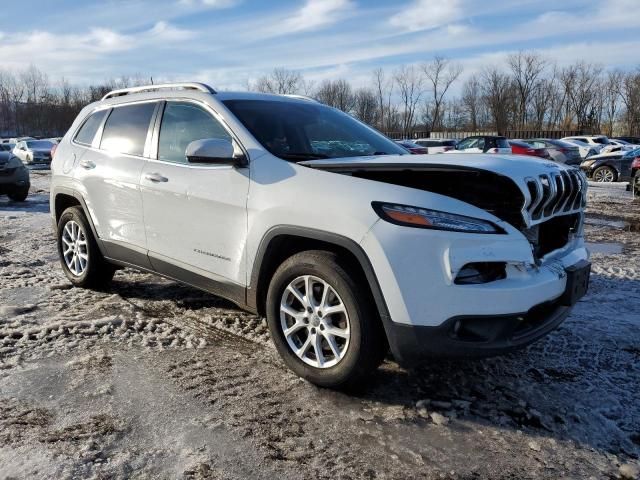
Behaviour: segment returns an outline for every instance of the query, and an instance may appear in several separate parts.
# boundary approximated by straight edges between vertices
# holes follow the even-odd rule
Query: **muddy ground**
[[[24,205],[0,197],[0,478],[49,478],[330,479],[385,478],[490,479],[633,478],[638,475],[640,448],[640,232],[640,203],[634,203],[621,185],[591,186],[586,239],[594,243],[592,288],[559,330],[525,350],[508,356],[469,363],[435,362],[416,371],[405,371],[388,359],[365,391],[349,395],[316,388],[287,371],[270,345],[265,322],[226,301],[167,280],[129,270],[118,271],[111,289],[101,293],[71,288],[59,267],[48,213],[48,173],[34,171],[32,194]]]

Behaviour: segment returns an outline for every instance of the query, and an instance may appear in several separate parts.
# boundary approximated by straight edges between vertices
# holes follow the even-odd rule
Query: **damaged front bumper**
[[[384,319],[386,333],[394,356],[401,364],[411,364],[422,358],[437,357],[483,357],[504,353],[531,343],[555,328],[566,318],[575,302],[586,290],[590,266],[582,237],[576,236],[564,246],[537,260],[533,256],[531,243],[518,231],[508,226],[506,235],[481,235],[402,228],[385,222],[378,222],[361,243],[371,259],[391,318]],[[458,284],[455,279],[465,266],[478,262],[505,264],[505,276],[484,283]],[[581,280],[576,288],[576,275]]]

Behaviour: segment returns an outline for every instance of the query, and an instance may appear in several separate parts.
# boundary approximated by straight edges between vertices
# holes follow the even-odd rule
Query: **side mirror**
[[[234,154],[234,149],[233,144],[230,140],[209,138],[211,139],[203,139],[194,141],[188,144],[185,153],[187,160],[192,163],[218,164],[223,165],[246,166],[246,159],[243,154],[239,156]]]

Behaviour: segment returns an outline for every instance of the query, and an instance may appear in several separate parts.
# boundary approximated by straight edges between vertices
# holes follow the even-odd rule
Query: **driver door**
[[[158,153],[144,165],[141,177],[145,230],[147,237],[150,260],[155,269],[176,278],[174,266],[219,281],[229,281],[242,285],[246,284],[244,254],[247,229],[247,212],[246,207],[249,184],[249,169],[226,165],[188,163],[185,154],[186,148],[192,141],[211,138],[218,138],[233,141],[232,136],[207,106],[195,101],[166,101],[154,140]]]

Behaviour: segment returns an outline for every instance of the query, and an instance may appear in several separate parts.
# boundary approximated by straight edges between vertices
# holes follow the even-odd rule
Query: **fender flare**
[[[392,321],[380,286],[372,265],[366,253],[358,243],[347,237],[337,234],[311,228],[288,225],[278,225],[269,229],[262,238],[251,266],[250,277],[246,292],[246,303],[252,311],[257,311],[258,295],[258,285],[265,256],[271,242],[279,236],[291,236],[320,241],[338,246],[350,252],[359,263],[364,273],[385,331],[389,340],[392,327]]]

